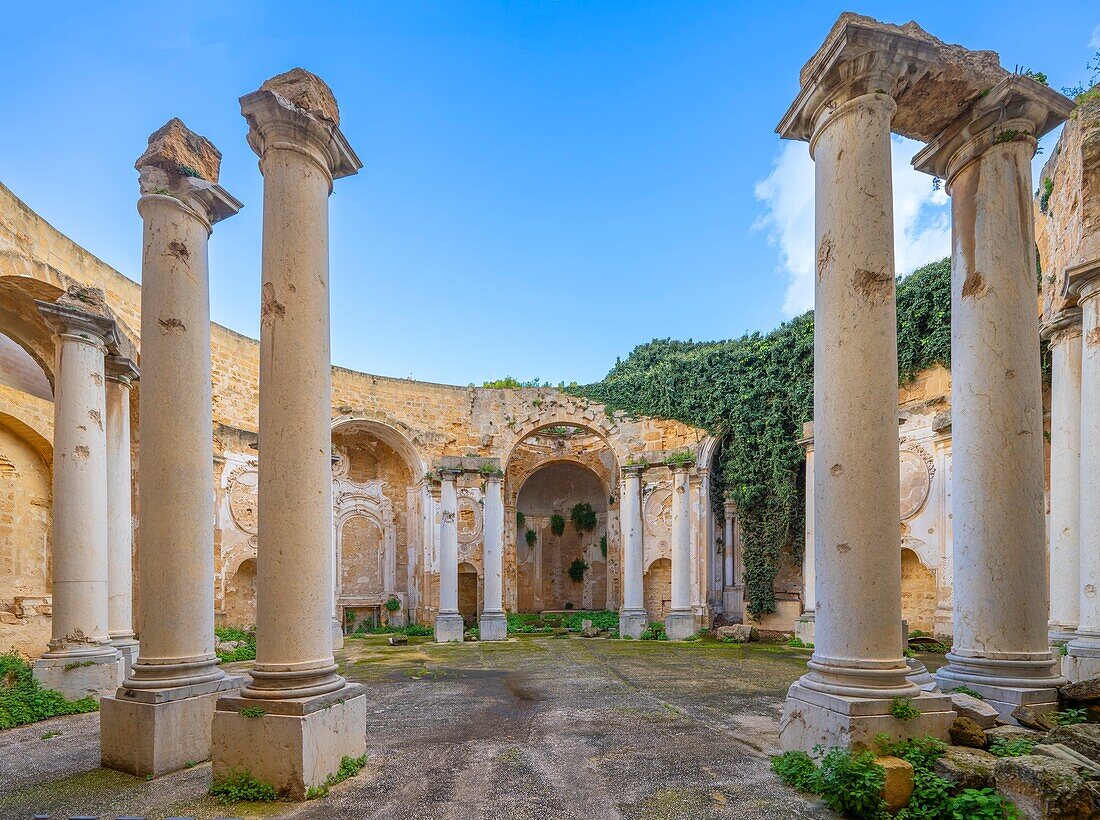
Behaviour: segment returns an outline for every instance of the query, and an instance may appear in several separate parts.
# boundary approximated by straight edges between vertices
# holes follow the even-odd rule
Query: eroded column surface
[[[122,673],[119,651],[110,643],[108,601],[107,445],[105,427],[105,390],[104,359],[109,345],[115,344],[116,332],[113,320],[67,304],[38,302],[39,311],[55,335],[54,447],[52,525],[52,635],[47,651],[33,664],[34,676],[48,688],[56,689],[71,698],[100,695],[117,687]]]
[[[1072,267],[1068,272],[1071,291],[1076,292],[1082,315],[1082,333],[1079,492],[1079,568],[1078,591],[1079,624],[1075,635],[1068,645],[1068,670],[1076,681],[1100,677],[1100,260]]]
[[[220,156],[214,146],[175,118],[150,136],[147,151],[136,161],[141,195],[137,207],[143,221],[142,288],[142,387],[139,405],[139,522],[141,545],[138,563],[142,631],[139,655],[115,696],[102,701],[102,765],[140,776],[165,774],[210,757],[210,724],[218,694],[241,685],[241,679],[224,674],[214,650],[214,521],[208,241],[214,223],[235,213],[241,205],[217,184]]]
[[[645,466],[627,465],[621,468],[620,523],[622,543],[623,603],[620,612],[619,627],[620,635],[628,635],[638,640],[647,625],[647,613],[645,608],[643,584],[644,576],[643,528],[641,503],[641,477]]]
[[[821,95],[812,114],[811,154],[815,163],[816,225],[813,521],[816,598],[814,649],[808,672],[790,688],[780,729],[783,748],[869,745],[880,731],[895,737],[926,733],[943,737],[954,716],[945,697],[922,695],[918,686],[905,678],[909,670],[902,654],[899,465],[897,454],[897,357],[890,135],[896,104],[885,89],[894,87],[895,62],[886,58],[856,62],[852,68],[869,72],[855,83],[849,76],[831,96]],[[898,698],[920,698],[921,719],[903,723],[890,715],[891,703]]]
[[[991,89],[969,113],[914,157],[914,164],[945,179],[952,202],[952,311],[953,585],[954,607],[953,647],[937,677],[944,691],[964,684],[979,692],[1006,717],[1021,703],[1036,709],[1056,709],[1056,685],[1062,683],[1048,645],[1048,580],[1045,543],[1044,448],[1036,288],[1037,277],[1031,195],[1031,164],[1038,136],[1058,122],[1050,117],[1050,98],[1065,99],[1028,78],[1011,77]]]
[[[435,623],[435,638],[437,642],[462,642],[464,627],[462,617],[458,607],[458,542],[457,519],[457,480],[462,470],[441,470],[440,506],[441,510],[440,532],[439,607]]]
[[[479,619],[479,639],[483,641],[505,640],[507,636],[507,623],[503,609],[503,588],[502,584],[503,570],[504,509],[501,475],[494,473],[486,476],[486,484],[484,508],[484,537],[483,562],[484,566],[483,609]]]
[[[264,180],[260,319],[257,612],[257,660],[240,698],[221,698],[214,717],[213,774],[216,780],[241,767],[296,800],[339,768],[340,758],[364,753],[365,698],[361,686],[345,682],[333,657],[331,629],[333,578],[331,528],[332,507],[329,249],[329,199],[335,179],[356,173],[362,165],[339,129],[339,111],[329,86],[307,71],[296,69],[266,81],[260,89],[241,98],[241,111],[249,126],[248,142],[257,155]],[[263,717],[251,720],[238,714],[247,705],[264,711]]]
[[[105,394],[106,416],[108,523],[108,624],[111,643],[120,652],[123,676],[128,676],[138,651],[138,642],[134,639],[133,618],[133,561],[132,482],[130,416],[131,383],[138,378],[137,367],[131,359],[116,355],[108,355],[105,362]]]
[[[694,618],[691,607],[691,564],[690,547],[691,537],[689,475],[690,463],[671,466],[673,480],[671,521],[671,607],[666,620],[666,632],[671,640],[683,640],[695,633]]]
[[[803,589],[802,614],[796,619],[795,636],[805,644],[812,645],[815,641],[816,613],[816,587],[814,537],[813,523],[814,519],[814,466],[813,425],[809,423],[804,424],[804,434],[799,443],[803,446],[806,454],[805,479],[805,528],[802,564]]]
[[[734,518],[736,510],[736,504],[732,501],[726,500],[724,504],[724,583],[727,588],[735,585],[734,554],[735,550],[734,537]]]
[[[1078,580],[1080,571],[1078,530],[1080,521],[1080,504],[1081,374],[1082,352],[1081,312],[1078,307],[1062,311],[1041,329],[1041,335],[1049,341],[1052,360],[1051,396],[1049,542],[1048,563],[1050,574],[1050,606],[1048,629],[1051,645],[1062,645],[1072,638],[1079,622]]]

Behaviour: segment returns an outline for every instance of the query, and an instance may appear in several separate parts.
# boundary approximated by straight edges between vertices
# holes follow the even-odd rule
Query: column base
[[[281,797],[303,801],[309,788],[322,785],[327,777],[338,770],[343,757],[358,758],[366,753],[366,702],[364,686],[348,683],[342,689],[317,697],[286,700],[260,700],[238,697],[222,697],[218,699],[212,722],[212,773],[215,783],[237,772],[246,772],[257,780],[272,786]],[[250,709],[261,710],[260,714],[250,717],[241,713]]]
[[[1069,670],[1070,679],[1077,682],[1093,678],[1100,677],[1100,637],[1089,635],[1075,634],[1073,638],[1067,645],[1067,655],[1064,660],[1063,666]]]
[[[123,661],[121,656],[112,646],[109,653],[91,656],[81,655],[54,657],[41,657],[32,663],[33,677],[41,683],[44,688],[56,690],[72,700],[79,699],[87,696],[100,697],[114,692],[123,681]]]
[[[479,641],[502,641],[507,639],[507,619],[503,612],[497,612],[495,613],[482,613],[479,618]]]
[[[436,616],[434,631],[435,641],[439,643],[448,642],[462,642],[465,629],[461,614],[455,613],[441,613]]]
[[[127,638],[117,639],[111,640],[111,645],[117,649],[121,657],[123,668],[122,676],[124,680],[130,676],[131,669],[139,654],[139,643],[131,637]]]
[[[906,679],[917,686],[924,692],[935,693],[939,693],[939,688],[935,679],[928,671],[924,664],[915,658],[906,658],[906,664],[910,671],[906,674]]]
[[[855,698],[828,694],[808,689],[796,681],[789,689],[780,724],[779,742],[783,751],[796,750],[809,751],[819,743],[827,748],[839,747],[847,749],[875,749],[875,737],[883,733],[895,741],[929,735],[942,740],[948,740],[948,731],[956,716],[949,696],[924,692],[910,700],[920,712],[920,716],[903,722],[891,714],[892,698]]]
[[[795,637],[808,646],[813,646],[815,642],[814,639],[815,635],[816,617],[815,611],[811,610],[805,612],[795,620]]]
[[[1048,642],[1051,647],[1059,647],[1068,643],[1078,637],[1076,626],[1062,624],[1051,622],[1048,626]]]
[[[1010,713],[1024,704],[1034,711],[1042,713],[1058,709],[1057,687],[1066,683],[1066,679],[1056,672],[1057,661],[1053,659],[1018,660],[977,658],[948,653],[948,664],[936,671],[936,679],[942,691],[950,692],[962,684],[979,693],[988,704],[996,708],[1001,719],[1012,724],[1016,723]]]
[[[667,615],[665,623],[665,630],[669,640],[682,641],[696,634],[695,618],[691,610],[673,610]]]
[[[185,768],[211,757],[211,724],[217,700],[228,692],[239,689],[243,682],[243,678],[226,676],[216,681],[200,685],[147,690],[120,688],[115,695],[104,696],[101,701],[101,763],[103,767],[142,777],[156,777]]]
[[[644,610],[625,610],[620,611],[619,628],[620,637],[624,637],[628,636],[635,640],[639,640],[643,632],[648,626],[648,613]]]
[[[344,638],[343,629],[339,619],[334,618],[331,625],[332,647],[334,651],[343,647],[344,643]]]

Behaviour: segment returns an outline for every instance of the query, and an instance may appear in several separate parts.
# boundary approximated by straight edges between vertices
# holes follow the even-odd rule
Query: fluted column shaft
[[[1079,622],[1078,580],[1080,568],[1079,544],[1080,506],[1081,382],[1082,339],[1079,308],[1061,312],[1041,330],[1049,342],[1052,360],[1050,466],[1049,560],[1050,585],[1049,640],[1062,644],[1071,637]]]
[[[868,93],[823,109],[815,125],[810,149],[815,162],[817,271],[815,288],[814,401],[816,461],[814,468],[814,554],[817,589],[815,652],[801,684],[806,688],[837,695],[883,697],[917,694],[918,688],[904,679],[908,668],[900,652],[901,595],[899,469],[897,454],[897,369],[890,132],[896,103],[885,93]]]
[[[122,651],[131,652],[136,648],[133,625],[133,568],[132,564],[133,548],[131,444],[130,423],[131,382],[137,375],[137,369],[129,359],[110,355],[106,361],[105,383],[108,517],[108,624],[111,643]]]

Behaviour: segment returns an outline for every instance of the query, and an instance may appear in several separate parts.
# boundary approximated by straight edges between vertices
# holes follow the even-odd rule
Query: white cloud
[[[1093,30],[1089,46],[1091,48],[1100,49],[1100,24],[1097,24]]]
[[[766,231],[768,241],[779,252],[778,269],[789,278],[783,306],[785,316],[793,316],[813,307],[814,269],[814,168],[805,143],[788,141],[779,151],[771,173],[755,185],[754,194],[766,207],[766,212],[754,223],[754,228]],[[892,154],[895,242],[895,267],[899,274],[907,273],[924,264],[948,256],[950,252],[950,221],[947,194],[941,190],[933,191],[931,176],[913,170],[909,161],[922,144],[895,136],[892,140]]]

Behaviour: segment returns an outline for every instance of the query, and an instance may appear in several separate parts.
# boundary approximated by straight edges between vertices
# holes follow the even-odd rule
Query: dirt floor
[[[211,818],[240,817],[347,818],[553,820],[560,818],[650,820],[689,818],[813,818],[834,816],[820,805],[783,788],[769,769],[768,755],[775,752],[777,723],[786,687],[804,671],[809,652],[774,644],[733,645],[707,640],[681,644],[524,635],[508,642],[443,646],[428,642],[390,648],[382,637],[349,639],[338,657],[348,678],[368,686],[367,765],[360,775],[334,788],[328,797],[305,804],[221,804],[205,795],[211,781],[208,763],[149,782],[99,768],[98,714],[60,718],[0,733],[0,818],[31,818],[34,814]]]

